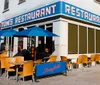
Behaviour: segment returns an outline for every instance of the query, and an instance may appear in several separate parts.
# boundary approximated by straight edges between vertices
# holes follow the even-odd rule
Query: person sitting
[[[44,50],[42,57],[43,57],[44,62],[48,61],[50,55],[51,55],[48,48],[45,48],[45,52]]]

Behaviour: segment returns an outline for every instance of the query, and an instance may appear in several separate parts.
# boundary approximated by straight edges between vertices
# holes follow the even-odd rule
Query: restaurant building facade
[[[40,0],[36,1],[30,0],[0,0],[1,8],[0,6],[1,14],[0,12],[1,20],[1,28],[2,30],[12,28],[19,31],[35,26],[38,26],[44,29],[54,33],[60,36],[61,37],[37,37],[36,40],[36,45],[37,47],[40,46],[40,49],[38,50],[42,51],[44,47],[47,47],[53,55],[57,55],[59,61],[61,55],[66,56],[72,58],[76,58],[81,54],[86,54],[89,56],[90,54],[99,53],[100,53],[100,9],[100,1],[98,0],[54,0]],[[34,42],[34,36],[30,43],[30,38],[15,37],[11,39],[13,40],[13,43],[12,48],[14,54],[13,55],[17,53],[18,52],[18,48],[19,44],[23,49],[27,49],[29,45],[29,44]],[[7,45],[5,46],[7,46],[10,44],[10,40],[12,40],[7,38],[5,40]],[[8,42],[9,40],[9,43],[6,42]]]

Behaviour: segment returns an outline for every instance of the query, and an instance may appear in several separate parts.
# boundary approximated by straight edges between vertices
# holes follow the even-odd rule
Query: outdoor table
[[[16,63],[15,61],[15,63],[11,62],[7,62],[14,65],[15,65],[16,69],[16,81],[17,79],[17,74],[19,66],[24,64],[25,61],[21,62]]]

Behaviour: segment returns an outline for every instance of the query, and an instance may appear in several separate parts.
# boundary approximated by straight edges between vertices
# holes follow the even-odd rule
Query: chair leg
[[[16,74],[16,80],[18,83],[19,78],[18,74]]]
[[[32,74],[32,83],[34,79],[33,75]]]
[[[7,80],[9,77],[9,72],[7,70]]]
[[[2,74],[2,68],[0,68],[0,77]]]
[[[23,78],[23,83],[24,81],[24,76]]]

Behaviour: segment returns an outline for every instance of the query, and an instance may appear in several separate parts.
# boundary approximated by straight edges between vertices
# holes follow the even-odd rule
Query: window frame
[[[9,12],[9,0],[5,0],[4,3],[4,8],[3,13],[7,12],[8,10]],[[5,7],[7,4],[7,8]]]
[[[25,0],[19,0],[19,1],[18,5],[23,3],[27,1]]]
[[[100,4],[100,0],[98,1],[99,0],[95,0],[93,1],[99,4]]]

